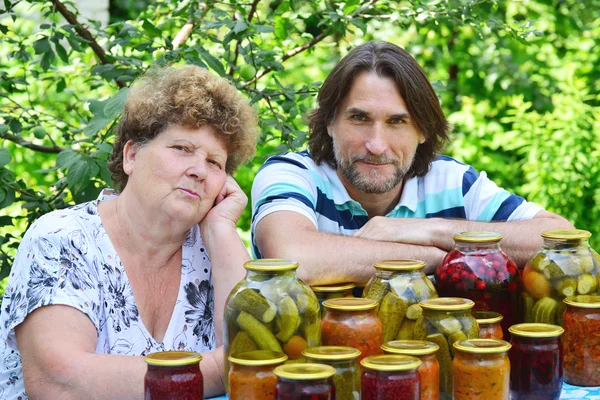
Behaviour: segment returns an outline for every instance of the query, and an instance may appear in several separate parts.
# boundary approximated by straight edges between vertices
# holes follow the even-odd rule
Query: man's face
[[[335,118],[329,126],[327,131],[333,140],[334,152],[338,173],[345,184],[367,194],[384,194],[399,186],[412,164],[418,145],[424,143],[425,139],[417,130],[413,124],[405,103],[393,79],[379,76],[371,72],[363,72],[356,76],[352,87],[336,113]]]

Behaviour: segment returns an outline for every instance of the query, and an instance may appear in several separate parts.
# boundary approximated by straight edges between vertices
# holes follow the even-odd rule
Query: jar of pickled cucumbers
[[[504,338],[503,331],[501,325],[501,321],[503,320],[503,316],[499,313],[490,311],[472,311],[472,315],[476,320],[478,324],[479,328],[479,338],[494,339],[498,339],[502,340]]]
[[[313,363],[305,363],[301,364],[293,364],[283,365],[275,368],[274,372],[278,379],[274,400],[303,400],[307,399],[316,400],[335,400],[336,396],[335,387],[333,381],[333,377],[337,371],[334,368],[328,365]]]
[[[396,340],[384,344],[381,349],[388,354],[393,354],[413,356],[421,360],[421,364],[418,369],[421,381],[420,394],[420,400],[437,400],[439,397],[439,363],[436,357],[435,353],[439,350],[439,346],[432,342],[416,340]]]
[[[144,381],[145,400],[181,399],[192,400],[204,400],[203,385],[203,376],[199,364],[202,359],[202,355],[194,352],[174,351],[167,351],[153,353],[146,355],[144,359],[148,366]]]
[[[384,330],[384,343],[397,339],[403,339],[408,340],[413,339],[412,334],[415,322],[421,314],[419,301],[437,297],[437,293],[433,284],[423,272],[425,262],[418,260],[387,260],[374,265],[376,272],[366,285],[363,292],[362,297],[372,299],[379,303],[377,313],[383,324]]]
[[[326,313],[321,323],[321,336],[323,345],[328,346],[344,346],[356,348],[360,351],[359,361],[365,357],[382,353],[381,346],[383,343],[383,325],[376,313],[377,302],[371,299],[357,298],[339,298],[324,301]]]
[[[259,349],[285,353],[292,360],[300,359],[303,349],[320,345],[320,311],[317,299],[311,289],[296,276],[297,262],[278,259],[263,259],[245,262],[246,276],[234,288],[227,299],[224,320],[225,381],[228,385],[229,366],[228,357],[241,353]]]
[[[362,379],[362,400],[394,400],[398,399],[411,400],[420,400],[420,376],[417,371],[422,362],[416,357],[401,355],[379,355],[365,358],[360,362],[363,368]]]
[[[453,400],[508,400],[510,395],[510,362],[507,353],[511,346],[507,341],[492,339],[473,339],[471,340],[464,340],[454,343],[455,355],[453,362]]]
[[[470,312],[474,305],[472,300],[461,298],[435,298],[421,301],[422,314],[415,323],[413,335],[415,340],[426,340],[436,344],[440,347],[436,354],[439,363],[440,375],[439,385],[440,399],[450,399],[452,395],[452,359],[454,355],[454,349],[452,345],[459,340],[474,339],[480,337],[477,322]]]
[[[229,375],[229,400],[243,400],[247,399],[262,400],[271,400],[274,398],[277,379],[272,370],[285,362],[288,358],[285,354],[268,350],[254,350],[243,353],[239,353],[234,357],[229,355],[229,360],[231,364]]]
[[[543,247],[530,258],[523,271],[522,278],[524,290],[523,299],[524,318],[525,322],[544,323],[562,325],[562,318],[566,307],[562,301],[566,297],[578,295],[593,295],[598,294],[598,262],[594,256],[595,252],[589,247],[588,239],[592,236],[589,231],[573,229],[559,229],[542,232]]]
[[[563,378],[563,349],[561,337],[564,331],[560,326],[540,323],[522,323],[510,327],[512,349],[508,352],[511,364],[511,400],[534,400],[538,399],[551,400],[558,400],[561,394]]]
[[[356,285],[351,282],[347,283],[343,283],[328,285],[319,285],[311,286],[311,288],[315,294],[321,306],[321,317],[323,317],[325,313],[325,310],[322,304],[324,301],[337,298],[349,297],[353,297],[352,291]]]
[[[336,373],[333,378],[337,400],[355,400],[361,398],[361,373],[358,362],[358,359],[361,354],[359,350],[351,347],[339,346],[321,346],[307,349],[302,353],[308,363],[316,363],[329,365],[336,369]]]
[[[600,295],[580,295],[566,298],[564,302],[567,306],[564,316],[564,378],[567,383],[578,386],[600,386]]]
[[[504,337],[508,337],[508,327],[522,321],[521,311],[519,305],[519,294],[520,290],[518,269],[515,263],[500,247],[501,235],[493,232],[462,232],[452,235],[456,245],[453,250],[448,253],[435,271],[436,287],[440,296],[469,298],[475,302],[474,310],[494,311],[500,313],[503,317],[502,326]]]

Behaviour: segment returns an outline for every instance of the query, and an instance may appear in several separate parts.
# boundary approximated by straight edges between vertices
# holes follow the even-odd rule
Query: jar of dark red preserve
[[[288,364],[277,367],[273,372],[278,378],[275,393],[275,400],[336,400],[336,395],[333,377],[336,373],[336,369],[329,365],[313,363],[298,363],[294,364]]]
[[[203,400],[203,377],[199,365],[202,358],[201,354],[193,352],[172,351],[152,353],[143,358],[148,366],[144,382],[145,400]]]
[[[418,358],[404,355],[378,355],[367,357],[360,362],[363,367],[361,383],[362,383],[362,400],[420,400],[420,377],[418,369],[422,362]]]

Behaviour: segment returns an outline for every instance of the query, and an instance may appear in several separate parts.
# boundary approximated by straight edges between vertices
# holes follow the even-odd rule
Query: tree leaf
[[[66,49],[59,43],[55,43],[55,46],[56,52],[63,62],[68,64],[69,62],[68,54],[67,53]]]
[[[72,193],[77,193],[83,190],[90,183],[89,181],[95,176],[93,173],[93,166],[95,166],[98,170],[98,166],[94,163],[92,159],[88,157],[81,157],[81,159],[70,167],[67,172],[67,182],[68,186]]]
[[[111,120],[116,119],[123,111],[125,101],[127,97],[128,89],[129,88],[125,87],[119,90],[116,94],[105,102],[103,113],[105,118]]]
[[[87,126],[85,127],[83,131],[86,136],[91,137],[95,135],[109,124],[114,119],[110,119],[103,116],[99,117],[95,115],[89,122]]]
[[[199,53],[209,66],[212,69],[216,72],[221,76],[223,77],[227,75],[223,66],[215,57],[208,53],[205,49],[200,46],[196,46],[196,48]]]
[[[145,32],[151,37],[162,37],[162,31],[150,22],[148,20],[144,20],[143,24],[142,22],[142,27]]]
[[[44,37],[34,42],[33,47],[35,54],[43,54],[50,51],[51,50],[50,43],[47,37]]]
[[[0,148],[0,168],[5,166],[10,163],[10,162],[12,158],[9,149],[5,148]]]
[[[237,34],[237,33],[245,31],[248,27],[247,23],[245,21],[241,20],[240,20],[238,21],[237,21],[233,29],[233,32]]]
[[[74,164],[80,161],[81,156],[78,152],[71,150],[64,150],[57,155],[56,162],[56,166],[62,169],[66,169],[70,167]]]
[[[55,57],[54,52],[50,49],[49,51],[43,54],[40,63],[40,65],[45,72],[49,69],[51,63]]]

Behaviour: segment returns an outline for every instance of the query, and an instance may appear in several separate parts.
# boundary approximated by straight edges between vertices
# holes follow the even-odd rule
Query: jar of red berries
[[[439,297],[459,297],[471,299],[475,302],[474,310],[494,311],[503,315],[502,326],[504,337],[509,337],[508,330],[510,326],[522,321],[521,310],[518,303],[520,287],[519,282],[519,272],[515,262],[500,248],[501,235],[493,232],[462,232],[454,235],[455,246],[453,250],[448,253],[436,270],[435,277]]]

